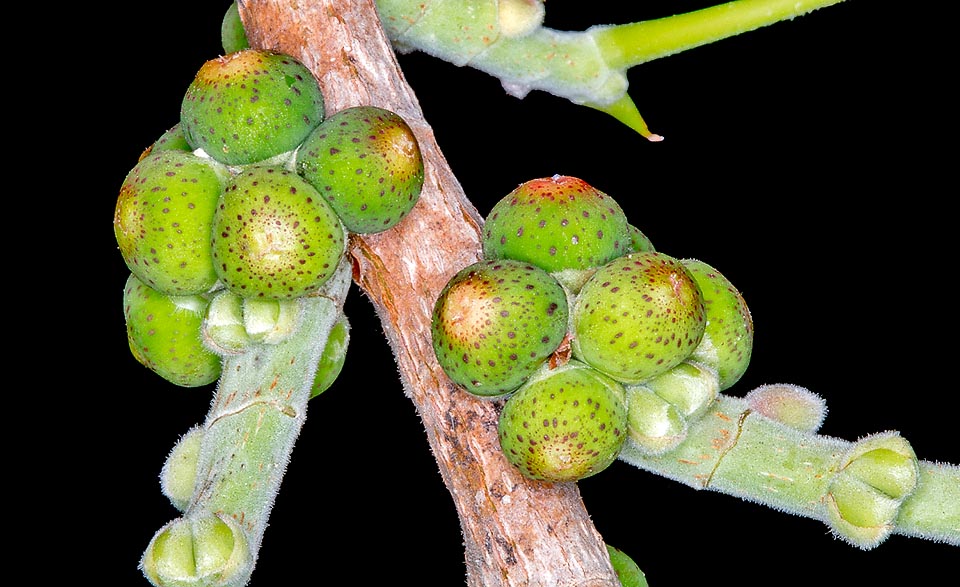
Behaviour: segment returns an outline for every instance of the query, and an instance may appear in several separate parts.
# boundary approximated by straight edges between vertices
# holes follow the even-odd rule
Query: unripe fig
[[[501,447],[508,460],[528,477],[553,482],[576,481],[596,474],[608,467],[619,454],[627,435],[627,414],[625,391],[619,383],[582,363],[572,360],[560,367],[541,369],[506,400],[499,418],[498,431]]]
[[[324,118],[324,102],[319,86],[309,69],[293,57],[274,52],[249,48],[206,61],[189,85],[181,104],[180,123],[187,141],[194,149],[202,149],[213,158],[229,165],[244,165],[261,161],[294,150]]]
[[[560,345],[566,334],[568,315],[566,294],[561,285],[545,271],[531,264],[512,260],[483,260],[462,269],[449,280],[436,300],[432,317],[432,344],[439,363],[451,380],[477,396],[500,396],[516,390]]]
[[[637,227],[633,225],[629,225],[628,229],[631,237],[632,252],[652,252],[656,250],[651,240]]]
[[[597,270],[583,286],[571,311],[573,338],[572,348],[574,356],[624,383],[640,383],[668,370],[687,358],[701,341],[706,323],[706,312],[702,293],[687,268],[677,259],[658,252],[641,252],[619,257]]]
[[[314,188],[294,172],[275,166],[250,166],[234,177],[224,190],[214,217],[213,238],[213,256],[220,281],[231,291],[245,298],[291,299],[315,292],[332,276],[345,250],[345,232],[336,214]]]
[[[402,117],[391,111],[373,106],[358,106],[342,110],[325,119],[306,139],[296,154],[296,170],[320,192],[338,214],[348,231],[361,234],[382,232],[394,226],[407,215],[417,202],[424,182],[424,167],[419,145],[412,131]]]
[[[237,2],[233,1],[228,7],[221,22],[221,43],[223,48],[226,53],[230,53],[249,48],[249,43],[243,23],[240,17]]]
[[[748,367],[752,353],[754,334],[752,317],[743,296],[726,277],[710,265],[695,259],[684,259],[680,261],[690,272],[703,294],[707,318],[703,339],[691,356],[692,360],[700,361],[717,370],[720,381],[720,391],[728,389],[742,377]]]
[[[171,295],[191,295],[208,292],[217,282],[210,246],[210,237],[216,205],[229,174],[224,167],[209,159],[199,157],[190,152],[173,149],[152,152],[139,161],[127,175],[121,186],[115,209],[114,232],[121,253],[129,270],[150,287]]]
[[[626,216],[614,199],[580,179],[568,176],[556,175],[524,182],[496,203],[485,219],[482,242],[484,258],[493,259],[514,259],[532,263],[551,273],[566,272],[580,272],[594,269],[630,251],[632,236]]]
[[[170,382],[183,387],[197,387],[217,381],[221,372],[221,357],[204,346],[201,339],[201,327],[209,301],[200,295],[178,296],[169,296],[146,285],[131,273],[124,287],[123,304],[128,341],[131,352],[137,361]]]
[[[148,153],[154,153],[165,150],[190,151],[194,151],[186,140],[181,125],[178,123],[166,131],[153,143],[149,149]]]
[[[648,587],[648,583],[643,572],[631,557],[621,550],[608,544],[607,549],[611,564],[614,569],[620,583],[620,587]]]
[[[323,393],[336,381],[345,363],[350,337],[350,329],[349,322],[346,316],[341,314],[333,326],[329,334],[316,371],[310,394],[311,399]]]

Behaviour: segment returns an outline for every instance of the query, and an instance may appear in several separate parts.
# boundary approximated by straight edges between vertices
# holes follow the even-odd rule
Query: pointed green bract
[[[212,289],[217,280],[211,255],[210,238],[214,215],[219,196],[229,174],[224,168],[215,162],[175,148],[149,153],[134,166],[121,185],[114,216],[114,234],[127,267],[144,283],[157,290],[172,295],[188,295],[204,293]]]
[[[264,50],[246,49],[206,61],[189,85],[181,103],[180,122],[186,140],[195,149],[202,149],[212,158],[229,165],[243,165],[260,162],[295,149],[325,117],[324,101],[318,84],[309,69],[291,56]]]
[[[339,111],[322,122],[306,139],[297,152],[296,169],[325,198],[341,219],[348,231],[363,234],[382,232],[396,225],[410,212],[419,199],[424,180],[424,165],[418,142],[411,129],[399,114],[373,106],[358,106]]]
[[[317,291],[332,275],[345,251],[345,233],[338,217],[314,188],[294,172],[275,166],[251,166],[240,173],[226,186],[214,218],[213,241],[213,254],[216,270],[221,282],[231,291],[244,298],[292,299]]]

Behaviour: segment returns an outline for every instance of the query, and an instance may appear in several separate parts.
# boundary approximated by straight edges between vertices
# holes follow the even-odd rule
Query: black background
[[[636,67],[630,71],[631,93],[652,130],[667,140],[652,144],[605,115],[535,91],[522,101],[505,94],[496,79],[419,54],[400,55],[400,63],[455,174],[481,214],[524,180],[560,173],[580,177],[616,198],[659,250],[675,257],[697,257],[722,271],[743,293],[753,313],[756,335],[752,366],[730,393],[738,396],[763,383],[790,382],[826,397],[829,412],[821,433],[850,440],[876,432],[898,429],[925,460],[960,463],[955,427],[957,417],[954,222],[955,94],[945,75],[952,66],[903,15],[868,0],[850,0],[803,17]],[[91,526],[108,530],[111,539],[93,541],[85,565],[101,585],[146,585],[136,565],[153,532],[177,514],[159,491],[158,473],[177,437],[204,419],[213,388],[183,389],[167,384],[135,362],[127,349],[120,300],[127,272],[112,235],[111,220],[119,185],[143,149],[177,121],[181,94],[202,62],[222,53],[218,26],[228,2],[122,3],[82,30],[81,46],[63,46],[64,66],[83,73],[73,90],[85,99],[77,153],[91,161],[83,193],[85,248],[99,274],[83,283],[94,322],[83,327],[97,342],[80,350],[85,377],[98,382],[95,401],[85,391],[76,409],[85,425],[76,447],[98,447],[94,464],[87,449],[73,460],[88,474],[78,484],[94,493],[82,507]],[[464,584],[463,552],[457,516],[437,470],[413,404],[405,397],[372,304],[356,291],[346,304],[354,335],[342,377],[313,403],[270,518],[251,587],[282,584],[377,583]],[[699,492],[619,462],[579,486],[599,533],[635,558],[653,587],[714,583],[750,586],[786,583],[828,585],[886,584],[910,572],[915,585],[931,584],[956,569],[957,548],[895,535],[873,551],[862,551],[832,537],[824,524],[714,493]],[[546,24],[563,29],[660,17],[712,2],[577,2],[549,0]],[[73,50],[87,58],[70,61]]]

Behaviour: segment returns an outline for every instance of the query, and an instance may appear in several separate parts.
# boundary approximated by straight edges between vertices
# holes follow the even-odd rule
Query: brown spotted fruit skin
[[[511,260],[482,260],[461,270],[448,281],[435,302],[431,330],[433,348],[440,365],[451,380],[476,396],[493,397],[505,395],[517,389],[558,348],[565,337],[569,313],[565,291],[556,280],[542,269],[529,263]]]
[[[260,162],[295,149],[323,119],[325,114],[324,101],[317,81],[303,64],[288,55],[257,49],[244,49],[205,62],[190,83],[181,103],[180,124],[185,139],[193,149],[202,149],[211,157],[228,165],[245,165]]]
[[[198,387],[215,381],[220,377],[222,365],[220,356],[205,347],[199,333],[210,301],[202,295],[171,296],[150,288],[131,273],[124,287],[123,306],[128,343],[132,354],[140,363],[170,382],[183,387]]]
[[[215,214],[212,241],[214,267],[224,286],[241,297],[279,300],[296,298],[313,293],[331,278],[346,248],[345,231],[336,214],[314,188],[294,172],[281,167],[253,165],[246,168],[234,177],[225,187]]]
[[[632,250],[633,233],[624,212],[614,199],[581,179],[569,176],[555,175],[551,177],[530,180],[520,185],[495,204],[485,219],[482,242],[484,258],[507,258],[531,262],[552,273],[567,270],[582,270],[598,267]]]
[[[572,350],[575,357],[623,383],[641,383],[672,368],[690,355],[701,341],[706,325],[706,312],[703,294],[690,272],[679,260],[659,252],[640,252],[619,257],[597,270],[583,286],[571,311]]]
[[[704,337],[690,358],[708,365],[717,370],[721,391],[729,388],[737,382],[746,371],[751,359],[754,336],[754,327],[750,311],[742,295],[729,279],[709,264],[695,259],[681,259],[682,264],[687,267],[703,293],[707,316]]]
[[[217,283],[217,276],[213,263],[210,239],[214,215],[221,192],[230,175],[223,166],[207,158],[201,158],[188,151],[160,149],[145,155],[128,174],[121,186],[114,213],[114,233],[121,253],[130,271],[150,287],[171,295],[190,295],[208,292]]]
[[[319,191],[338,214],[348,231],[360,234],[378,233],[390,229],[401,221],[413,208],[419,199],[424,180],[424,165],[419,145],[411,129],[399,115],[389,110],[368,105],[346,108],[328,117],[308,136],[297,152],[295,164],[298,172]]]
[[[506,400],[499,418],[498,431],[501,447],[508,460],[530,478],[552,482],[576,481],[596,474],[605,469],[618,457],[627,436],[627,412],[625,391],[621,384],[585,364],[572,360],[561,366],[542,369]]]

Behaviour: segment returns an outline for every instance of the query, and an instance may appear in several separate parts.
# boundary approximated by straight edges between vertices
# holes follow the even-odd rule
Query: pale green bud
[[[242,353],[252,342],[244,325],[243,310],[243,298],[225,289],[217,293],[210,302],[202,330],[204,342],[207,346],[222,355],[229,355]]]
[[[828,522],[835,533],[852,544],[865,549],[872,548],[884,540],[892,533],[901,504],[916,488],[919,475],[919,464],[910,444],[895,432],[888,432],[869,436],[853,444],[840,461],[839,468],[827,494]]]
[[[649,455],[661,454],[676,447],[686,437],[687,431],[686,420],[676,407],[643,385],[625,386],[627,402],[628,436],[638,450]]]
[[[823,398],[803,387],[792,384],[771,384],[758,387],[747,394],[744,398],[752,410],[797,430],[814,433],[819,429],[827,413],[826,403]]]
[[[276,344],[286,339],[293,333],[297,326],[300,313],[299,299],[285,300],[270,300],[249,298],[243,300],[243,322],[247,333],[253,341],[265,344]]]
[[[155,534],[141,560],[141,569],[149,581],[156,587],[224,587],[245,584],[253,564],[246,535],[238,524],[229,516],[204,511],[192,516],[175,519]]]
[[[196,476],[196,471],[203,433],[200,428],[195,427],[182,436],[168,456],[161,471],[161,486],[162,492],[179,511],[185,511],[193,495]]]
[[[675,407],[679,413],[688,419],[694,419],[706,411],[719,394],[719,379],[716,371],[701,364],[684,361],[664,373],[644,382],[645,386]]]
[[[541,26],[544,20],[545,12],[543,0],[498,0],[498,21],[500,28],[500,33],[506,37],[519,37],[531,33]]]

